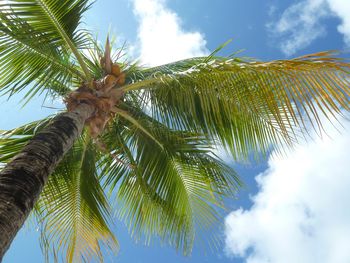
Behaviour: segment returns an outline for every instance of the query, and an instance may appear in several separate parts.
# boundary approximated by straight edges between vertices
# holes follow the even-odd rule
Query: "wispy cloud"
[[[347,11],[350,10],[350,0],[303,0],[290,6],[274,21],[268,23],[267,28],[280,43],[279,45],[282,52],[287,55],[291,55],[308,46],[314,41],[319,38],[327,34],[324,22],[326,18],[333,17],[338,17],[341,22],[338,28],[339,32],[344,35],[344,40],[347,45],[350,45],[350,13]]]
[[[268,170],[256,177],[260,189],[259,193],[252,198],[253,204],[250,209],[240,209],[233,212],[226,218],[226,244],[228,254],[232,256],[244,257],[246,262],[253,263],[277,262],[292,263],[305,263],[314,262],[335,263],[350,262],[350,251],[348,247],[350,243],[350,207],[349,203],[350,195],[349,189],[350,183],[349,165],[350,157],[348,153],[350,146],[350,122],[342,120],[345,124],[345,129],[341,134],[334,132],[331,138],[318,139],[311,143],[300,146],[290,153],[287,158],[270,158]]]
[[[139,49],[140,58],[143,63],[150,65],[158,65],[190,57],[207,55],[206,42],[203,34],[196,31],[188,31],[182,27],[182,23],[180,17],[166,6],[166,0],[132,0],[135,14],[139,22],[138,33],[138,44],[136,49]]]

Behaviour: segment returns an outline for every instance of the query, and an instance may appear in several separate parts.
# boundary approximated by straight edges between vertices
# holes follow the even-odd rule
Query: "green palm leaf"
[[[302,135],[306,133],[306,122],[311,123],[316,130],[322,130],[322,125],[319,120],[321,113],[327,116],[340,114],[341,107],[349,111],[349,83],[346,77],[349,73],[349,65],[336,58],[330,57],[331,53],[321,53],[288,61],[252,62],[235,59],[216,58],[206,62],[203,58],[180,61],[178,66],[172,64],[145,70],[144,80],[136,81],[142,74],[135,76],[135,83],[125,86],[123,90],[134,92],[132,98],[135,104],[140,104],[143,109],[149,111],[152,116],[170,127],[181,130],[190,130],[204,133],[214,140],[218,139],[223,146],[230,151],[235,158],[247,157],[251,151],[267,152],[273,143],[278,148],[285,144],[289,145],[299,140]],[[193,66],[198,60],[203,62]]]
[[[78,49],[85,48],[90,45],[86,32],[77,29],[81,16],[87,8],[87,1],[83,0],[69,1],[49,1],[45,0],[21,1],[12,0],[5,3],[0,3],[0,42],[1,58],[3,62],[0,69],[3,73],[0,80],[0,89],[5,90],[10,89],[11,93],[17,92],[32,83],[34,84],[30,91],[34,94],[45,89],[55,91],[60,95],[66,94],[72,86],[73,83],[78,83],[85,79],[90,80],[90,74]],[[73,53],[81,68],[81,70],[76,66],[70,55]]]
[[[33,136],[37,132],[44,128],[49,122],[51,118],[49,117],[39,121],[35,121],[25,125],[16,128],[11,130],[4,131],[0,131],[0,164],[4,164],[8,162],[16,155],[17,155]]]
[[[106,155],[101,165],[103,179],[112,192],[116,190],[116,208],[118,216],[121,220],[125,221],[133,237],[137,240],[144,239],[146,243],[151,242],[153,236],[159,236],[163,242],[169,243],[182,250],[186,254],[191,251],[195,236],[200,237],[204,230],[209,230],[220,217],[217,208],[223,207],[222,196],[232,196],[241,183],[233,170],[214,157],[211,146],[204,136],[196,133],[172,130],[136,109],[128,107],[128,111],[133,113],[133,117],[137,122],[138,126],[119,118],[103,137],[105,143],[109,148],[111,155]],[[143,131],[148,130],[151,136]]]
[[[101,244],[105,245],[113,251],[117,250],[119,245],[109,226],[110,220],[110,211],[108,202],[98,179],[95,163],[98,156],[93,145],[87,136],[76,143],[73,148],[68,154],[55,171],[44,190],[37,204],[37,210],[38,220],[41,224],[42,236],[42,243],[47,253],[59,254],[66,255],[65,262],[76,262],[81,261],[88,262],[94,259],[102,262],[103,260],[101,249]]]

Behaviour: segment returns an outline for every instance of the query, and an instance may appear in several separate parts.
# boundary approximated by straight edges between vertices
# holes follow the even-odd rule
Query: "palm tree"
[[[234,171],[215,154],[215,145],[221,145],[236,160],[247,160],[251,154],[268,154],[272,147],[281,151],[302,139],[310,125],[316,130],[322,130],[321,115],[331,118],[339,116],[342,110],[349,110],[349,64],[333,56],[333,52],[323,52],[288,60],[261,62],[235,57],[219,57],[215,51],[211,56],[188,59],[156,67],[146,68],[122,60],[123,49],[112,49],[108,39],[103,48],[88,32],[77,28],[83,14],[89,6],[88,0],[10,0],[0,2],[0,89],[3,94],[11,95],[26,89],[25,99],[29,100],[37,94],[45,93],[50,97],[64,98],[68,111],[2,133],[0,141],[0,162],[4,166],[0,173],[0,260],[32,210],[42,232],[41,242],[47,256],[52,252],[55,258],[62,254],[67,262],[88,261],[93,258],[102,260],[101,243],[115,251],[119,243],[111,230],[113,210],[119,219],[124,221],[134,239],[149,242],[154,235],[186,253],[190,252],[195,238],[212,228],[220,217],[220,208],[224,207],[224,198],[234,196],[241,183]],[[216,237],[212,235],[212,242],[216,244]]]

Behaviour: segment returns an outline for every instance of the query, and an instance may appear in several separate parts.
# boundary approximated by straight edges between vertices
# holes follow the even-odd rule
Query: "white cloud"
[[[323,36],[327,33],[323,21],[327,18],[337,16],[341,22],[337,29],[343,35],[345,44],[350,46],[350,0],[303,0],[288,7],[282,14],[277,21],[271,22],[267,25],[268,29],[272,32],[274,36],[281,37],[280,49],[287,55],[291,55],[311,44],[315,40]]]
[[[338,27],[338,31],[344,35],[344,40],[347,45],[350,46],[350,1],[348,0],[328,0],[329,5],[331,10],[341,19],[341,23]]]
[[[350,190],[350,176],[349,169],[350,157],[349,153],[350,143],[350,122],[343,120],[346,130],[340,134],[336,132],[332,133],[332,138],[327,137],[308,144],[299,146],[285,157],[270,159],[268,170],[256,177],[260,189],[259,193],[252,198],[253,204],[249,210],[240,209],[232,212],[226,219],[226,244],[228,254],[232,256],[244,257],[246,262],[253,263],[280,263],[307,263],[311,262],[338,263],[350,262]]]
[[[174,61],[191,57],[207,55],[206,42],[203,35],[197,31],[189,32],[182,28],[181,20],[177,14],[166,7],[166,0],[132,0],[135,14],[139,20],[138,37],[139,45],[136,47],[139,51],[142,63],[150,65],[158,65]]]

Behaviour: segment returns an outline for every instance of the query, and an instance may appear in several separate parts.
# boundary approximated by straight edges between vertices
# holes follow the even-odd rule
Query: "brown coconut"
[[[124,85],[125,83],[126,76],[125,73],[121,73],[118,78],[117,84],[120,86]]]
[[[121,71],[120,66],[117,64],[113,64],[112,67],[112,73],[113,75],[118,77],[120,75]]]
[[[112,75],[106,75],[103,81],[105,86],[107,87],[114,86],[116,83],[117,85],[118,78],[116,76]]]

